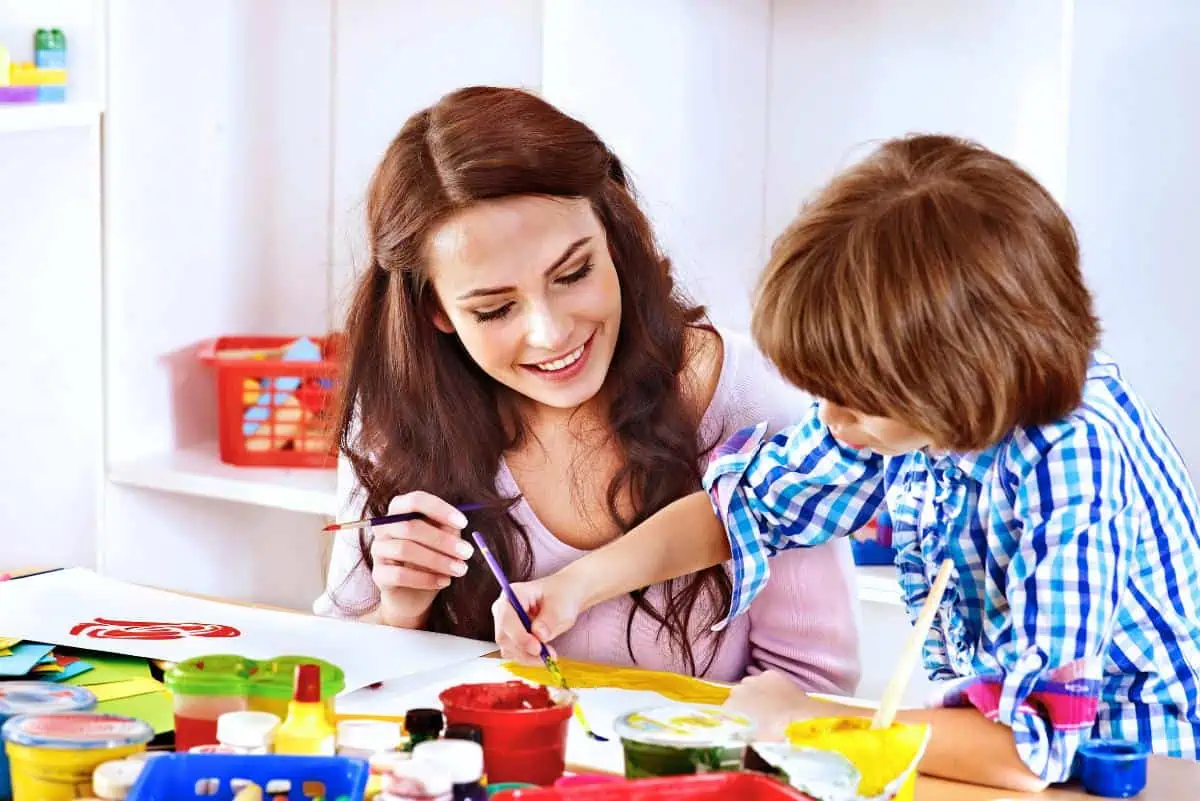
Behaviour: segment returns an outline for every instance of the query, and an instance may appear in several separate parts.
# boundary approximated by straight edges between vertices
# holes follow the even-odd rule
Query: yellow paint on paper
[[[166,688],[162,683],[152,678],[138,678],[95,685],[91,685],[87,688],[95,694],[97,701],[101,702],[162,691]]]
[[[790,724],[785,732],[789,744],[839,753],[851,761],[861,774],[859,795],[864,798],[875,798],[891,788],[897,799],[910,798],[917,765],[923,754],[930,735],[930,726],[895,723],[887,729],[871,729],[870,718],[817,718]]]
[[[721,705],[728,699],[729,688],[692,677],[668,672],[598,664],[559,658],[558,665],[571,689],[604,688],[655,692],[672,700],[687,703]],[[557,683],[543,666],[527,666],[507,661],[503,667],[517,677],[531,682],[556,687]]]

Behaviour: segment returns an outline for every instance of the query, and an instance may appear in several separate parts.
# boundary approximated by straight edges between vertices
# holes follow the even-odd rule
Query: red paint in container
[[[448,724],[473,724],[482,730],[486,776],[490,784],[518,782],[549,786],[564,773],[567,734],[574,701],[574,694],[515,681],[501,683],[462,684],[447,689],[439,695]]]

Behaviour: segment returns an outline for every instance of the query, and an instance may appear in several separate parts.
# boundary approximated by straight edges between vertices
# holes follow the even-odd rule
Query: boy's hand
[[[749,676],[732,688],[724,707],[750,717],[757,724],[756,738],[764,740],[783,740],[787,725],[793,722],[836,713],[832,707],[810,697],[791,679],[778,671],[768,671],[757,675]]]
[[[583,609],[583,597],[569,581],[564,581],[559,573],[538,580],[513,584],[512,589],[526,611],[533,625],[533,635],[528,633],[506,595],[502,593],[492,607],[495,626],[495,636],[503,657],[524,664],[540,664],[541,643],[547,643],[571,628]]]

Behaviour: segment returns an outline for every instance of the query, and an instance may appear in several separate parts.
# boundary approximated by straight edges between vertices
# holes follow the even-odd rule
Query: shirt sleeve
[[[729,536],[732,556],[733,594],[729,616],[715,627],[723,628],[729,620],[746,611],[769,577],[768,558],[784,548],[818,545],[836,536],[852,532],[869,522],[883,501],[883,457],[870,452],[851,449],[838,443],[819,419],[814,401],[803,422],[767,438],[767,422],[737,432],[714,451],[704,478],[704,487]]]
[[[999,672],[978,677],[955,690],[947,700],[950,705],[972,704],[991,719],[1011,728],[1018,754],[1032,772],[1053,783],[1069,779],[1076,750],[1092,729],[1097,715],[1103,659],[1111,641],[1112,627],[1127,583],[1136,528],[1132,506],[1133,478],[1120,443],[1111,430],[1081,423],[1050,443],[1038,431],[1022,450],[1038,452],[1030,456],[1012,452],[1003,479],[1014,484],[1013,514],[1021,541],[1005,572],[1010,626],[992,645]]]
[[[335,532],[330,553],[325,590],[313,603],[313,612],[318,615],[343,618],[357,618],[373,610],[379,604],[379,593],[362,554],[360,537],[370,538],[369,529],[352,529]],[[338,520],[358,519],[363,513],[365,498],[352,466],[344,454],[339,454],[337,472]]]

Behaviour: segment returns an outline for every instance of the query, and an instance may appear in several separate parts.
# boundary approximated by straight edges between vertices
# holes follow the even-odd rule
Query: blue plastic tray
[[[188,753],[163,756],[149,760],[127,798],[130,801],[231,801],[235,794],[232,784],[233,779],[247,779],[268,790],[268,783],[282,780],[291,783],[285,797],[292,801],[363,801],[370,768],[365,760],[336,756],[315,756],[192,754]],[[271,798],[284,793],[280,792],[263,795]]]

